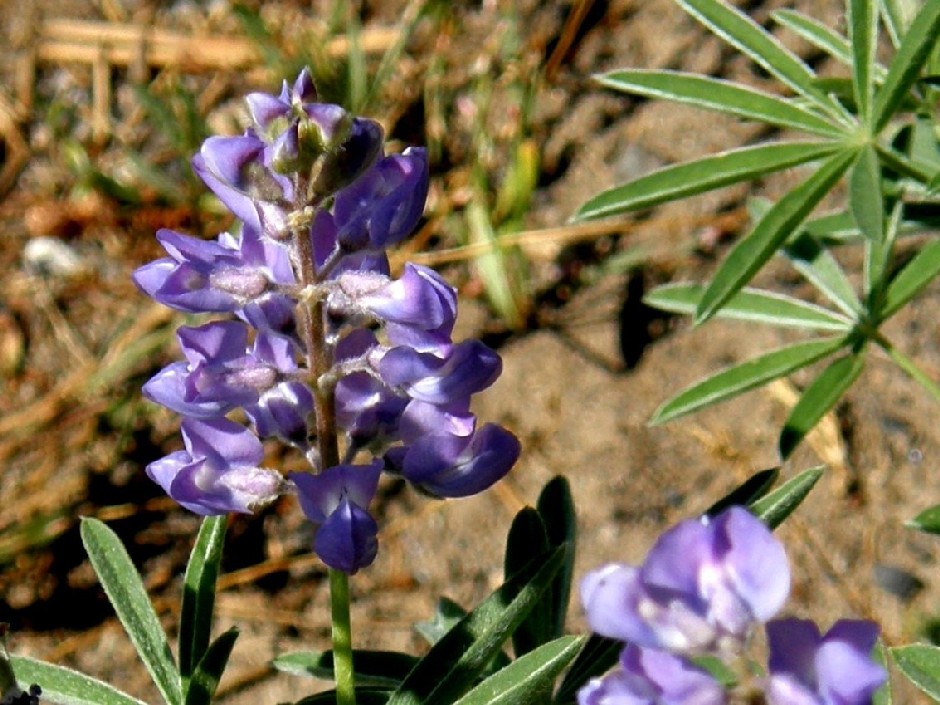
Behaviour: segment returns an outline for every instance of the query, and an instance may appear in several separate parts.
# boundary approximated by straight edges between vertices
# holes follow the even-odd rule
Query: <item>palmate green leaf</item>
[[[778,478],[780,467],[775,467],[758,472],[713,504],[703,512],[705,516],[714,517],[730,507],[735,506],[749,506],[768,493]]]
[[[716,318],[721,318],[812,330],[836,332],[847,331],[853,326],[853,320],[830,310],[802,300],[779,293],[750,288],[745,288],[733,296],[716,314]],[[705,288],[702,284],[672,283],[657,287],[643,298],[645,304],[673,313],[694,314]]]
[[[875,97],[872,122],[874,135],[880,132],[887,124],[920,74],[925,62],[933,49],[940,27],[940,0],[926,0],[923,6],[904,35],[901,45],[888,67],[888,73],[882,86]]]
[[[905,523],[906,526],[931,534],[940,534],[940,505],[936,505],[921,512],[915,517]]]
[[[509,665],[483,681],[453,705],[532,705],[545,702],[545,693],[550,693],[555,678],[575,657],[585,642],[587,637],[564,636],[545,644],[519,658]]]
[[[222,516],[204,518],[187,564],[180,610],[179,651],[180,673],[185,683],[206,651],[210,640],[217,581],[224,542],[227,518]]]
[[[574,502],[569,483],[564,476],[555,476],[543,487],[535,506],[544,523],[550,546],[559,546],[566,543],[570,546],[566,559],[549,588],[552,607],[552,626],[551,637],[555,638],[563,635],[570,594],[576,554],[577,525]]]
[[[104,682],[68,668],[39,661],[28,657],[12,656],[10,660],[14,670],[19,687],[25,691],[34,683],[42,687],[42,702],[53,702],[59,705],[147,705],[142,701],[137,699]]]
[[[924,246],[900,271],[891,281],[887,288],[884,305],[881,312],[881,318],[885,319],[898,311],[940,274],[940,239],[936,239]]]
[[[504,562],[504,575],[506,580],[528,564],[532,556],[546,553],[550,549],[546,526],[539,512],[531,507],[525,507],[516,514],[508,532]],[[552,628],[553,624],[552,603],[551,599],[543,599],[531,610],[512,635],[513,651],[518,657],[553,639]]]
[[[592,634],[566,674],[553,699],[554,705],[574,705],[577,691],[592,678],[602,675],[613,667],[617,663],[619,655],[624,646],[623,642],[595,634]]]
[[[222,634],[208,646],[187,684],[185,699],[185,705],[210,705],[212,701],[238,635],[238,629],[233,627]]]
[[[700,159],[666,167],[652,172],[635,180],[607,190],[595,196],[582,205],[574,217],[578,220],[588,220],[643,209],[736,183],[749,180],[790,167],[830,156],[841,148],[837,143],[792,141],[763,144],[728,151]]]
[[[771,94],[728,81],[700,75],[675,71],[634,69],[636,70],[619,70],[594,77],[598,82],[607,87],[633,94],[674,101],[728,114],[745,119],[757,121],[781,127],[793,128],[828,137],[838,137],[844,132],[839,126],[818,115]]]
[[[864,366],[865,359],[863,351],[847,354],[832,362],[803,392],[799,400],[790,413],[779,438],[779,452],[783,458],[787,458],[807,434],[838,401],[858,377]]]
[[[882,242],[885,236],[883,198],[881,187],[881,174],[879,161],[874,146],[866,145],[860,150],[857,161],[852,167],[849,178],[849,207],[859,229],[868,241]]]
[[[871,106],[873,94],[875,55],[878,17],[876,5],[876,0],[848,0],[848,26],[853,58],[852,67],[852,74],[856,103],[863,124],[869,124],[871,113]]]
[[[418,658],[404,653],[388,651],[354,650],[353,655],[354,682],[358,685],[369,685],[393,688],[397,687],[418,662]],[[334,680],[334,663],[332,651],[304,651],[283,654],[274,659],[272,665],[279,671],[293,675],[310,676],[325,680]]]
[[[696,314],[696,323],[703,322],[712,316],[732,297],[738,292],[783,244],[841,177],[855,157],[855,150],[843,149],[826,160],[812,176],[781,198],[757,224],[751,233],[737,244],[725,259],[701,299]]]
[[[813,363],[833,353],[844,345],[845,338],[837,337],[799,343],[781,348],[752,359],[699,381],[664,403],[654,414],[651,420],[651,424],[660,424],[728,399],[784,376]]]
[[[807,227],[784,247],[783,252],[797,270],[818,290],[836,306],[853,319],[857,319],[862,310],[861,304],[846,274],[829,249],[822,246],[817,238],[810,234]]]
[[[182,705],[181,679],[175,664],[164,632],[151,604],[139,575],[119,538],[109,527],[99,520],[87,517],[82,519],[80,529],[82,541],[91,563],[119,619],[162,696],[169,705]]]
[[[553,578],[564,563],[568,547],[560,546],[546,556],[535,557],[526,567],[501,586],[447,633],[415,667],[389,700],[388,705],[449,705],[466,693],[492,660],[501,650],[502,645],[545,593]]]
[[[744,53],[778,79],[828,112],[832,112],[832,104],[826,95],[818,90],[813,83],[815,75],[806,64],[746,14],[721,0],[677,0],[681,6],[718,36]]]
[[[911,682],[935,701],[940,702],[940,647],[918,644],[904,645],[888,649],[896,665]]]
[[[817,466],[803,471],[783,484],[778,488],[749,504],[750,511],[764,522],[769,528],[773,529],[780,525],[803,501],[824,473],[824,466]]]

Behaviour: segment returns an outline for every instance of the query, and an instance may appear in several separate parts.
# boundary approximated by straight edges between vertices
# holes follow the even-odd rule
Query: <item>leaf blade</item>
[[[827,298],[853,320],[857,320],[862,310],[862,306],[847,276],[829,249],[822,246],[817,238],[805,230],[784,247],[783,253],[797,270]]]
[[[147,705],[142,701],[137,699],[104,682],[69,668],[44,662],[27,657],[12,656],[10,660],[17,678],[18,685],[26,692],[31,684],[39,684],[42,689],[43,700],[49,699],[61,705]]]
[[[852,74],[854,93],[862,124],[869,124],[871,116],[871,105],[873,96],[875,52],[878,18],[874,0],[848,0],[848,26],[853,58],[852,65]]]
[[[772,529],[780,525],[803,501],[824,473],[824,466],[817,466],[803,471],[783,484],[778,488],[766,494],[749,505],[749,509],[759,518]]]
[[[940,272],[940,238],[923,247],[900,271],[890,282],[886,291],[885,300],[881,315],[881,319],[886,319],[900,309],[929,284]]]
[[[878,158],[873,146],[868,144],[861,149],[856,162],[851,169],[849,179],[849,201],[850,211],[860,231],[870,242],[882,242],[885,236],[883,198],[881,187],[881,173]]]
[[[906,646],[891,647],[889,650],[896,665],[913,684],[936,701],[940,701],[940,647],[917,644],[904,645]]]
[[[218,577],[227,521],[225,516],[205,517],[202,522],[187,565],[180,608],[179,653],[180,673],[184,681],[190,677],[209,646],[216,591],[216,582]]]

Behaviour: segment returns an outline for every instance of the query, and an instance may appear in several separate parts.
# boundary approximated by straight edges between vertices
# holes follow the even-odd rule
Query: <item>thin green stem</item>
[[[877,343],[904,372],[921,385],[939,404],[940,402],[940,386],[935,382],[908,357],[900,351],[887,339],[879,333],[875,340]]]
[[[329,572],[330,581],[334,675],[337,697],[337,705],[355,705],[355,699],[352,646],[349,587],[347,574],[331,568]]]

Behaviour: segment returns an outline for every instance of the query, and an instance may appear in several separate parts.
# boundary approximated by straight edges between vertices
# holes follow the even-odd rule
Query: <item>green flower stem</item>
[[[331,599],[334,675],[337,697],[337,705],[355,705],[354,676],[353,672],[350,606],[348,576],[340,570],[329,569]]]
[[[919,384],[940,404],[940,386],[935,382],[908,357],[894,346],[890,341],[879,334],[876,339],[877,344],[884,349],[894,362],[906,373]]]

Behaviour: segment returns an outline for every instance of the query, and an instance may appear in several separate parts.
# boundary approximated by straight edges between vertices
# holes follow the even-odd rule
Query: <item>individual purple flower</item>
[[[201,515],[218,515],[230,512],[251,513],[272,502],[282,492],[283,480],[277,472],[260,467],[264,455],[261,443],[252,433],[242,426],[225,418],[209,420],[185,419],[180,427],[186,450],[176,451],[146,467],[147,475],[165,490],[168,495],[188,510]]]
[[[723,705],[727,700],[725,692],[719,683],[709,674],[686,660],[661,650],[647,649],[628,644],[621,653],[618,668],[602,678],[595,678],[579,690],[577,698],[578,705]]]
[[[377,524],[367,510],[375,494],[382,467],[380,461],[374,461],[370,466],[342,465],[330,467],[316,475],[308,473],[292,473],[290,477],[297,489],[300,505],[306,517],[317,526],[313,550],[328,567],[351,574],[372,563],[377,553]]]
[[[762,522],[741,507],[732,507],[716,517],[681,522],[660,537],[640,567],[612,564],[587,574],[581,584],[581,596],[591,628],[599,634],[644,646],[691,654],[735,652],[740,648],[754,623],[767,621],[781,608],[789,592],[790,578],[789,565],[782,545]]]
[[[811,620],[785,619],[770,622],[766,625],[769,655],[766,695],[768,705],[870,705],[874,694],[888,678],[885,670],[873,660],[871,654],[878,636],[878,626],[872,622],[861,620],[838,620],[824,636]]]

